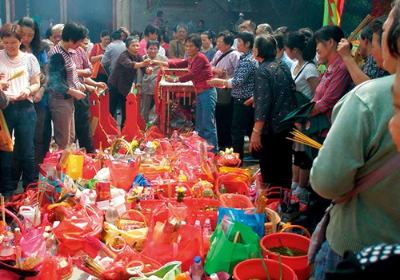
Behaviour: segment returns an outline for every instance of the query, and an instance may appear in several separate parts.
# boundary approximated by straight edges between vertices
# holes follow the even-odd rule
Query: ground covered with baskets
[[[1,263],[7,266],[0,273],[4,279],[18,279],[22,275],[35,279],[69,279],[76,268],[90,274],[91,279],[218,279],[289,279],[309,279],[310,267],[306,265],[309,237],[289,232],[279,233],[282,219],[277,210],[282,201],[282,191],[264,190],[255,166],[243,168],[238,155],[229,151],[215,155],[209,152],[211,147],[194,132],[179,135],[175,133],[169,138],[164,138],[155,130],[149,130],[143,138],[128,142],[121,138],[114,139],[108,149],[99,149],[96,154],[87,154],[71,146],[64,150],[52,149],[42,164],[39,183],[29,186],[26,191],[16,196],[8,203],[2,202],[2,249],[0,253]],[[283,231],[293,228],[285,224]]]

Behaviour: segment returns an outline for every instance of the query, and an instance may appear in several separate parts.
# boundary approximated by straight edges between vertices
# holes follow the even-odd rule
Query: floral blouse
[[[278,133],[290,128],[291,128],[292,124],[281,124],[280,121],[296,108],[292,93],[296,90],[295,85],[291,76],[290,70],[286,64],[279,59],[273,59],[275,60],[264,61],[255,72],[254,102],[255,104],[255,122],[260,121],[265,121],[262,131],[262,134],[269,134]]]

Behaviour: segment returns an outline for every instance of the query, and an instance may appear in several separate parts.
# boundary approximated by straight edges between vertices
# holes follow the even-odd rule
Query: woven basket
[[[277,229],[281,220],[281,218],[278,214],[278,213],[271,209],[267,208],[265,210],[267,218],[269,222],[268,222],[264,224],[265,228],[265,235],[267,235],[278,232],[277,231]]]

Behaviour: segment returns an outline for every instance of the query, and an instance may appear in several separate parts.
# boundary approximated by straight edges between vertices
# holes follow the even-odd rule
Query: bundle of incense
[[[92,275],[98,278],[99,278],[102,273],[104,272],[105,268],[97,261],[93,259],[89,256],[81,256],[81,261],[84,266],[90,271]]]
[[[268,199],[264,196],[260,195],[257,199],[257,202],[256,209],[254,213],[260,214],[264,212],[266,207],[267,207],[267,203]]]
[[[88,235],[84,238],[85,242],[97,252],[98,252],[113,259],[115,259],[117,255],[107,247],[102,244],[97,238]]]
[[[316,141],[307,136],[299,131],[295,129],[291,134],[294,135],[294,138],[290,138],[288,137],[286,138],[292,141],[306,145],[317,149],[321,149],[322,145]]]
[[[4,222],[4,226],[6,226],[5,211],[5,204],[4,197],[5,196],[1,195],[1,208],[3,209],[1,209],[3,224]]]
[[[363,20],[351,34],[347,40],[350,42],[351,41],[355,38],[355,37],[361,30],[363,28],[369,23],[372,18],[369,14],[363,19]]]
[[[22,70],[16,73],[7,80],[8,82],[23,75],[24,74],[24,70]]]

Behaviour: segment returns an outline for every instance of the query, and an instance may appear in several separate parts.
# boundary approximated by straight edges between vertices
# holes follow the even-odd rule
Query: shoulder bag
[[[229,105],[231,101],[231,88],[223,87],[225,88],[216,88],[217,94],[217,105]],[[220,61],[229,54],[235,50],[232,49],[222,54],[218,59],[215,65],[217,66]]]

